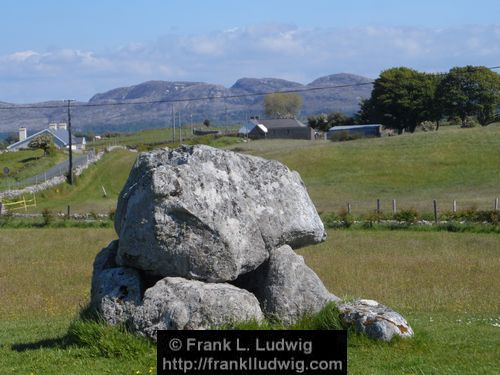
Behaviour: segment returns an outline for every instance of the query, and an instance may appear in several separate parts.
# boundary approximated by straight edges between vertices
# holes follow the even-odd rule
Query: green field
[[[132,152],[125,150],[117,150],[112,152],[106,153],[101,161],[85,170],[82,175],[76,178],[74,187],[65,184],[49,189],[37,194],[37,200],[38,204],[35,211],[40,211],[46,209],[56,212],[67,212],[67,206],[70,205],[71,212],[75,212],[88,213],[92,212],[99,213],[108,213],[116,208],[116,204],[117,198],[127,178],[131,168],[137,156],[137,152]],[[103,195],[105,190],[106,196]]]
[[[359,140],[346,142],[281,140],[270,142],[265,140],[250,142],[232,147],[240,151],[278,160],[300,173],[316,206],[319,211],[337,211],[350,202],[354,213],[365,213],[376,209],[376,199],[380,199],[383,210],[390,211],[395,198],[399,208],[414,208],[423,212],[432,212],[432,200],[436,199],[441,210],[451,210],[453,200],[457,200],[458,208],[492,209],[496,197],[500,196],[500,125],[481,128],[464,129],[447,127],[437,132],[406,134],[402,136]]]
[[[9,188],[15,188],[16,183],[28,178],[44,172],[51,167],[59,163],[67,158],[67,154],[62,151],[57,151],[52,157],[44,156],[43,150],[39,149],[37,150],[22,150],[15,152],[5,152],[0,154],[0,190],[5,190]],[[5,167],[9,169],[9,173],[5,175],[4,171]]]
[[[495,198],[500,196],[500,126],[491,126],[482,128],[464,129],[448,127],[439,132],[419,133],[373,139],[364,139],[346,142],[283,140],[265,140],[244,142],[233,138],[202,138],[196,140],[242,152],[279,160],[300,173],[319,212],[337,212],[350,203],[354,214],[372,213],[376,206],[376,199],[380,199],[382,211],[391,212],[393,199],[397,200],[398,209],[414,208],[423,213],[432,213],[432,201],[436,198],[440,212],[452,210],[452,200],[457,200],[458,209],[476,208],[484,210],[493,208]],[[42,193],[38,200],[40,204],[38,211],[44,208],[65,213],[68,203],[74,212],[94,212],[108,213],[116,204],[116,197],[124,183],[137,154],[123,151],[109,153],[102,162],[88,170],[78,180],[78,185],[72,188],[65,186]],[[107,198],[103,197],[102,186],[109,193]]]
[[[343,298],[361,297],[375,299],[395,309],[407,317],[416,334],[414,339],[387,344],[375,343],[354,335],[349,336],[349,374],[496,374],[500,366],[500,306],[497,301],[500,290],[498,279],[500,267],[500,235],[494,234],[369,230],[329,230],[326,242],[299,251],[332,292]],[[413,207],[423,212],[432,210],[432,198],[450,210],[452,200],[456,199],[460,208],[491,209],[494,198],[500,196],[500,126],[470,129],[444,128],[438,132],[409,134],[401,136],[345,142],[269,140],[233,143],[231,139],[219,138],[213,145],[279,160],[300,173],[318,210],[324,212],[337,211],[350,201],[355,212],[365,213],[374,210],[377,197],[382,200],[384,210],[390,210],[389,201],[397,199],[399,208]],[[112,229],[45,228],[41,229],[0,229],[0,294],[3,298],[0,308],[0,373],[17,374],[146,374],[153,373],[156,360],[154,346],[114,330],[101,328],[93,343],[69,340],[68,328],[82,306],[88,301],[92,262],[96,253],[116,236]],[[115,207],[118,194],[138,153],[120,150],[107,153],[102,161],[87,170],[72,188],[66,185],[45,191],[38,197],[39,209],[65,212],[68,203],[73,212],[108,212]]]
[[[377,299],[405,315],[415,331],[415,339],[387,344],[374,343],[354,335],[349,338],[349,374],[493,374],[500,366],[498,326],[500,319],[498,271],[500,267],[500,236],[491,234],[479,234],[330,230],[326,242],[299,251],[331,291],[342,297],[361,297]],[[112,345],[123,352],[97,352],[94,346],[67,342],[67,329],[80,308],[88,301],[92,261],[96,253],[117,235],[110,229],[4,229],[0,238],[0,294],[4,298],[0,308],[0,373],[19,374],[114,374],[147,374],[155,364],[155,346],[140,343],[114,331],[106,332],[95,345],[108,347]]]
[[[106,138],[96,141],[91,144],[91,147],[95,147],[100,148],[104,146],[117,145],[123,145],[134,148],[143,148],[149,145],[163,145],[188,141],[194,138],[197,138],[192,135],[192,129],[211,130],[218,130],[223,134],[232,133],[238,130],[237,126],[213,127],[207,128],[201,124],[195,125],[185,125],[180,128],[175,128],[175,134],[171,127],[166,128],[148,129],[128,134],[121,134],[114,137]]]

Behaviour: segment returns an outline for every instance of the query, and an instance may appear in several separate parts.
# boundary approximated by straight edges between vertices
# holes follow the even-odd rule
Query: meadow
[[[375,343],[355,335],[349,337],[349,374],[493,374],[500,366],[498,326],[500,322],[500,309],[495,299],[500,292],[498,280],[500,238],[494,234],[435,233],[374,231],[329,230],[327,242],[299,250],[307,262],[318,274],[330,291],[344,298],[362,297],[375,299],[390,306],[405,315],[416,332],[413,340],[397,340],[391,344]],[[4,299],[0,309],[0,373],[27,374],[149,374],[156,361],[154,345],[114,329],[92,327],[92,342],[72,339],[68,334],[68,327],[74,328],[79,309],[88,303],[92,261],[96,253],[117,235],[111,229],[3,229],[0,239],[0,293]]]
[[[41,173],[64,160],[67,159],[67,154],[62,151],[57,151],[54,155],[48,156],[44,156],[44,151],[40,149],[35,150],[23,150],[16,152],[5,152],[0,154],[0,190],[5,190],[11,188],[15,188],[18,182]],[[9,172],[5,173],[7,168]]]
[[[455,127],[444,127],[438,132],[422,132],[400,136],[358,140],[345,142],[290,140],[271,140],[246,141],[237,138],[225,137],[220,138],[206,137],[191,139],[191,143],[200,142],[281,161],[290,168],[299,172],[306,185],[310,195],[319,212],[338,212],[347,208],[347,202],[351,204],[353,214],[364,214],[375,211],[376,200],[380,199],[382,212],[391,212],[393,199],[397,200],[398,210],[413,208],[422,213],[433,213],[433,200],[437,200],[439,212],[451,211],[454,199],[459,210],[468,209],[492,210],[495,198],[499,197],[500,175],[500,125],[483,128],[462,129]],[[67,204],[71,204],[72,212],[96,212],[106,214],[114,208],[117,197],[138,154],[121,150],[108,153],[102,162],[84,172],[74,187],[63,186],[48,190],[36,197],[39,204],[38,212],[46,208],[53,211],[66,212]],[[107,191],[107,197],[103,196],[102,186]],[[160,130],[151,130],[153,135]]]
[[[500,265],[500,235],[493,233],[462,233],[378,230],[372,229],[329,229],[327,241],[298,251],[318,274],[330,291],[345,299],[360,297],[375,299],[402,313],[414,329],[416,338],[409,340],[396,340],[390,344],[376,343],[354,334],[349,335],[349,374],[495,374],[500,367],[500,305],[496,302],[500,291],[498,280]],[[111,228],[46,228],[0,229],[0,294],[3,298],[0,308],[0,373],[19,374],[147,374],[155,372],[155,346],[118,329],[83,323],[78,318],[79,311],[88,302],[92,264],[95,254],[117,236]],[[413,207],[423,212],[431,210],[432,198],[451,209],[451,200],[456,199],[460,208],[491,209],[494,198],[500,196],[500,126],[491,126],[486,128],[462,129],[449,127],[436,132],[345,142],[280,140],[244,142],[236,139],[204,139],[216,146],[279,160],[300,173],[319,212],[337,212],[351,201],[354,212],[364,213],[374,211],[376,198],[382,199],[382,210],[390,210],[387,202],[398,198],[398,208]],[[106,154],[102,161],[85,171],[73,187],[66,185],[44,191],[38,198],[39,210],[64,211],[70,203],[73,211],[108,213],[114,209],[117,196],[138,153],[118,149]],[[103,197],[102,186],[108,195]]]
[[[399,209],[413,208],[423,212],[433,210],[432,202],[435,198],[442,210],[451,210],[453,200],[457,200],[458,208],[492,209],[494,200],[500,193],[500,125],[482,128],[463,129],[456,127],[443,127],[437,132],[422,132],[394,137],[386,137],[343,142],[287,140],[272,142],[264,140],[239,144],[231,147],[239,151],[281,161],[290,168],[299,172],[307,187],[309,193],[319,211],[330,212],[346,208],[347,202],[351,203],[353,212],[357,214],[375,210],[376,199],[380,199],[382,211],[392,210],[392,200],[396,198]]]

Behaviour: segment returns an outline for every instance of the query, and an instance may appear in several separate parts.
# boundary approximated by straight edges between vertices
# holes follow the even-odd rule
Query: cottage
[[[334,139],[343,140],[356,138],[369,137],[381,137],[381,124],[367,124],[365,125],[354,125],[336,126],[329,129],[326,135],[327,139]]]
[[[273,119],[269,120],[251,119],[250,121],[240,128],[238,134],[249,138],[256,139],[264,138],[275,139],[306,139],[310,140],[314,139],[314,130],[299,121],[295,119]]]
[[[40,131],[29,136],[27,134],[27,130],[24,126],[19,129],[19,141],[7,147],[7,150],[14,150],[27,149],[30,142],[38,136],[45,135],[52,137],[55,147],[61,149],[69,147],[69,134],[66,123],[50,123],[48,128]],[[72,150],[84,150],[86,145],[86,141],[85,137],[76,137],[72,136]]]

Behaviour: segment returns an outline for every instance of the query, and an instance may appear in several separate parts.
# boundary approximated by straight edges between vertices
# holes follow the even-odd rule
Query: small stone
[[[372,300],[359,299],[355,301],[338,304],[341,319],[344,325],[348,328],[353,327],[356,332],[365,334],[372,339],[384,341],[390,341],[395,336],[399,336],[405,338],[412,337],[414,333],[407,321],[398,313],[384,305]]]

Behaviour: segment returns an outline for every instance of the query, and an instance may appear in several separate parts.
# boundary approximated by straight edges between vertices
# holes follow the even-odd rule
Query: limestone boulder
[[[159,281],[152,287],[146,290],[142,305],[135,309],[130,321],[132,329],[143,335],[156,340],[156,330],[181,330],[186,329],[191,330],[217,328],[223,325],[241,321],[255,320],[260,321],[263,316],[258,300],[249,292],[226,283],[208,283],[176,277],[168,277]]]
[[[354,328],[355,331],[366,335],[372,339],[384,341],[391,341],[394,336],[399,336],[405,338],[413,337],[414,332],[404,317],[398,313],[374,300],[360,299],[352,302],[338,304],[341,319],[346,328]]]
[[[289,245],[284,245],[271,251],[269,259],[264,264],[254,271],[242,276],[233,283],[238,286],[254,293],[261,304],[264,314],[274,316],[286,324],[292,323],[305,314],[319,312],[329,301],[339,301],[339,298],[329,292],[314,271],[305,264],[303,257],[296,254]]]
[[[156,150],[139,156],[119,197],[115,218],[115,228],[120,238],[116,261],[120,266],[131,266],[162,277],[175,276],[212,282],[221,282],[234,280],[240,275],[254,270],[267,259],[271,249],[287,244],[295,248],[322,241],[325,237],[324,227],[299,175],[279,162],[217,149],[202,145]]]

